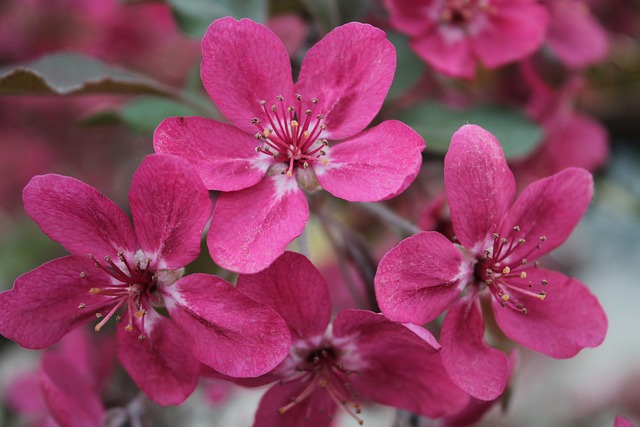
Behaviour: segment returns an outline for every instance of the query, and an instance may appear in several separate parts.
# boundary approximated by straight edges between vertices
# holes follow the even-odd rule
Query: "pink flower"
[[[410,45],[418,55],[438,71],[453,77],[473,78],[478,62],[491,69],[522,59],[531,54],[541,46],[545,36],[548,18],[547,10],[535,0],[385,0],[385,4],[391,15],[391,23],[397,30],[406,34],[411,38]]]
[[[13,289],[0,294],[0,333],[27,348],[40,349],[56,343],[69,331],[93,318],[101,319],[94,328],[98,332],[111,318],[117,321],[117,352],[121,363],[140,388],[158,404],[179,404],[195,389],[201,362],[231,376],[257,376],[273,368],[286,355],[290,341],[285,323],[273,310],[246,297],[228,283],[214,276],[195,274],[182,278],[184,267],[198,256],[202,231],[212,210],[209,196],[200,179],[188,162],[175,156],[155,155],[145,158],[133,177],[129,197],[135,230],[126,214],[122,210],[92,187],[72,178],[56,175],[36,176],[24,189],[25,210],[48,236],[62,244],[72,255],[51,261],[17,278]],[[165,306],[172,319],[159,314],[154,307]],[[261,353],[262,358],[246,360],[246,354]]]
[[[620,416],[616,416],[615,420],[614,427],[635,427],[630,421],[625,418]]]
[[[542,2],[548,7],[550,17],[546,43],[552,51],[563,63],[572,68],[582,68],[605,59],[608,53],[609,47],[608,37],[606,31],[592,14],[586,0],[546,0]]]
[[[515,183],[498,142],[491,134],[478,126],[466,125],[454,134],[445,161],[445,183],[454,231],[460,244],[454,244],[438,233],[426,232],[409,237],[385,255],[380,264],[375,280],[376,293],[382,312],[392,320],[422,324],[432,321],[448,308],[441,331],[442,363],[454,382],[474,397],[491,401],[503,392],[508,376],[508,366],[506,354],[485,344],[481,300],[491,307],[498,326],[506,336],[528,348],[556,358],[570,358],[585,347],[595,347],[601,343],[606,333],[607,319],[598,301],[581,282],[557,272],[543,269],[536,260],[562,243],[569,235],[588,207],[593,191],[592,176],[584,169],[572,168],[530,184],[514,203]]]
[[[292,336],[292,346],[289,356],[272,372],[255,380],[254,385],[279,381],[263,397],[256,415],[254,427],[330,426],[338,406],[362,424],[359,416],[362,399],[370,399],[376,402],[405,409],[432,417],[438,417],[456,412],[466,405],[470,398],[453,384],[442,367],[439,356],[434,347],[437,343],[431,334],[421,327],[411,330],[404,325],[392,322],[380,314],[362,310],[348,309],[341,311],[330,326],[331,308],[327,285],[317,269],[302,255],[287,251],[264,271],[251,275],[240,275],[237,287],[248,295],[273,307],[288,323]]]
[[[77,328],[62,339],[56,348],[47,350],[42,357],[39,369],[20,376],[11,382],[7,390],[8,404],[14,410],[31,426],[46,427],[80,427],[92,425],[101,425],[105,412],[100,395],[104,388],[114,360],[111,342],[103,340],[91,340],[84,328]]]
[[[207,188],[222,191],[215,208],[207,241],[212,258],[225,269],[251,274],[263,269],[284,252],[286,246],[302,232],[308,220],[308,205],[303,190],[314,191],[320,186],[335,196],[351,201],[376,201],[390,198],[403,191],[416,176],[421,164],[422,138],[406,125],[396,121],[386,121],[371,129],[361,132],[378,112],[392,81],[395,67],[395,51],[383,32],[369,25],[352,23],[336,28],[309,50],[303,62],[297,84],[292,82],[289,58],[280,40],[267,28],[246,19],[222,18],[211,24],[203,40],[202,80],[210,96],[232,125],[197,117],[175,117],[163,121],[154,134],[154,145],[157,152],[181,155],[196,166]],[[331,143],[345,139],[340,145]]]

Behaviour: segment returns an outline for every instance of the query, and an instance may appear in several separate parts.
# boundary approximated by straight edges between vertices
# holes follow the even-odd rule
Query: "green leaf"
[[[85,126],[102,125],[123,124],[135,132],[145,135],[152,135],[155,129],[160,122],[166,118],[177,116],[196,116],[201,114],[199,112],[180,103],[170,99],[146,96],[134,99],[125,104],[120,110],[106,110],[93,115],[85,119],[81,124]]]
[[[339,25],[340,21],[340,11],[338,5],[338,0],[301,0],[301,1],[317,23],[321,26],[320,27],[324,33],[328,33],[332,29]]]
[[[182,32],[189,36],[196,38],[201,38],[210,24],[215,20],[227,16],[231,16],[237,19],[245,17],[253,20],[257,22],[265,22],[267,17],[267,0],[262,0],[165,0],[170,6],[178,24]]]
[[[388,94],[388,98],[393,99],[403,94],[417,84],[424,71],[425,67],[425,63],[415,55],[409,46],[407,38],[397,33],[387,33],[387,37],[394,46],[396,50],[397,60],[396,68],[393,82]]]
[[[166,96],[172,96],[172,91],[169,87],[148,77],[126,70],[107,65],[96,59],[75,53],[59,53],[46,56],[36,61],[24,64],[0,67],[0,95],[16,95],[20,94],[31,95],[69,95],[102,93],[117,94],[152,94]]]
[[[507,158],[521,158],[532,152],[542,141],[543,135],[541,127],[529,119],[521,111],[495,106],[478,106],[462,110],[455,110],[434,102],[423,102],[398,114],[396,118],[404,122],[422,135],[426,142],[429,151],[445,154],[448,149],[452,135],[464,124],[477,124],[491,132],[500,142]]]

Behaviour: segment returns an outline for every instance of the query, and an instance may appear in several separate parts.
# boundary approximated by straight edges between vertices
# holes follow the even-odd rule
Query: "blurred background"
[[[200,82],[200,40],[210,22],[222,16],[247,17],[267,25],[284,43],[296,71],[309,48],[333,28],[349,21],[369,22],[385,30],[398,52],[396,78],[377,120],[396,118],[415,128],[427,141],[423,170],[407,192],[390,201],[373,205],[351,205],[322,193],[311,198],[330,218],[313,217],[302,240],[293,243],[293,249],[306,250],[330,283],[335,310],[347,307],[374,308],[370,291],[376,264],[385,252],[411,233],[412,227],[451,233],[442,181],[442,160],[453,132],[464,123],[478,123],[499,137],[521,189],[531,182],[570,166],[586,167],[596,175],[596,193],[589,211],[568,242],[544,262],[581,280],[598,296],[609,318],[609,333],[600,348],[584,350],[571,360],[554,360],[519,348],[517,362],[509,392],[476,423],[454,425],[553,427],[610,427],[618,414],[640,426],[640,282],[636,269],[640,263],[640,5],[637,0],[546,0],[535,3],[546,11],[540,42],[497,66],[488,58],[473,58],[470,70],[458,70],[423,49],[428,31],[409,29],[406,7],[415,7],[417,19],[422,5],[440,5],[451,13],[441,16],[440,28],[472,26],[475,2],[437,1],[327,0],[0,0],[0,290],[10,289],[16,277],[66,252],[46,237],[22,210],[21,191],[31,177],[49,172],[72,176],[94,186],[126,210],[130,178],[142,158],[151,152],[154,127],[167,116],[198,115],[225,121],[207,96]],[[263,389],[249,390],[213,380],[203,380],[202,387],[181,407],[159,408],[138,394],[124,372],[114,364],[101,392],[108,412],[108,425],[250,426]],[[40,352],[26,351],[0,336],[0,426],[55,426],[38,395],[37,375]],[[392,409],[372,405],[363,411],[366,426],[439,426],[444,422],[418,418]],[[188,272],[210,272],[234,279],[213,264],[205,250]],[[342,416],[339,425],[355,425],[354,419]],[[107,350],[92,356],[112,362]]]

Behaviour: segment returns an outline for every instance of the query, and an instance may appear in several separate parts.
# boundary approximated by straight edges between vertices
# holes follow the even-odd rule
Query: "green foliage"
[[[201,38],[210,24],[215,20],[227,16],[231,16],[237,19],[245,17],[261,23],[265,22],[267,17],[267,0],[164,0],[171,8],[175,18],[182,32],[189,36],[196,38]]]
[[[50,95],[68,95],[106,93],[117,94],[151,94],[165,96],[171,96],[171,89],[163,84],[152,79],[134,72],[107,65],[96,59],[75,53],[59,53],[46,56],[38,60],[25,64],[7,66],[0,68],[0,95]]]
[[[387,33],[387,37],[394,46],[396,50],[397,60],[395,73],[393,83],[388,94],[388,99],[396,98],[410,89],[417,83],[425,68],[425,63],[415,55],[408,45],[407,38],[397,33]]]
[[[521,111],[495,106],[478,106],[461,110],[454,110],[434,102],[423,102],[401,112],[395,117],[410,126],[423,136],[427,145],[427,150],[439,153],[445,153],[448,149],[452,135],[464,124],[477,124],[488,130],[497,137],[501,144],[507,158],[521,158],[532,152],[542,141],[543,135],[541,127],[529,119]]]

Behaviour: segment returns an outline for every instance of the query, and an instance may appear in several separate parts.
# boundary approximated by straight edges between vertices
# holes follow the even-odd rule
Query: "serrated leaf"
[[[0,68],[0,95],[7,95],[69,95],[107,93],[112,94],[151,94],[165,96],[172,96],[172,90],[165,85],[141,74],[107,65],[96,59],[76,53],[67,52],[48,55],[38,60],[25,64],[5,66]]]
[[[448,149],[452,135],[464,124],[478,124],[496,136],[500,142],[507,158],[521,158],[532,152],[542,141],[543,133],[540,126],[526,117],[521,111],[495,106],[479,106],[462,110],[455,110],[434,102],[424,102],[399,113],[396,118],[404,122],[422,135],[427,144],[427,150],[444,154]]]
[[[238,19],[245,18],[249,18],[257,22],[265,23],[267,16],[267,0],[165,0],[172,10],[181,31],[187,35],[196,38],[201,38],[210,24],[215,20],[226,16],[230,16]]]
[[[394,46],[396,50],[397,61],[395,73],[393,82],[388,94],[388,98],[392,99],[398,97],[417,84],[419,79],[423,73],[425,68],[425,63],[415,55],[409,46],[407,38],[397,33],[387,33],[387,37]]]

